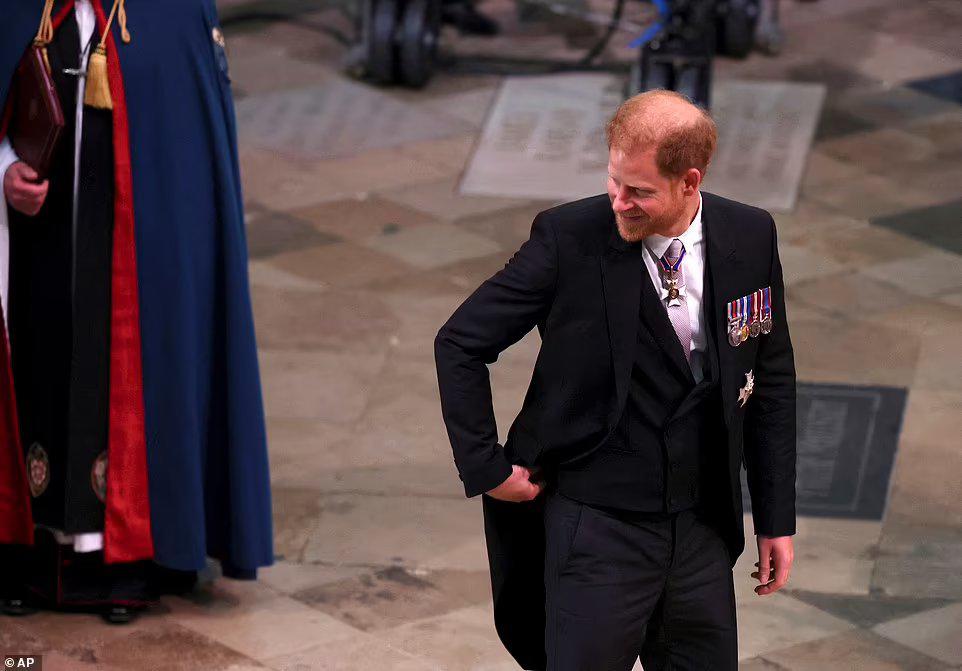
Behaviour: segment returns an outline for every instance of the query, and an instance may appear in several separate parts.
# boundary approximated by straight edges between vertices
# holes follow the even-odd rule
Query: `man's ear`
[[[703,179],[703,175],[702,172],[695,168],[690,168],[683,176],[684,187],[685,195],[693,195],[699,189]]]

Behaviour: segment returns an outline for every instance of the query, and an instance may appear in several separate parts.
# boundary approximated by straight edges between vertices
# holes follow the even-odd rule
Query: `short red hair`
[[[608,147],[628,151],[652,148],[656,149],[656,164],[663,175],[676,178],[682,176],[688,169],[695,168],[705,175],[717,145],[717,127],[708,112],[680,93],[664,90],[652,90],[634,96],[621,104],[605,128]]]

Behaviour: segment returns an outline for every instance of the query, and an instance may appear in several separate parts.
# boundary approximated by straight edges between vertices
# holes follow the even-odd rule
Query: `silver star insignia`
[[[752,393],[753,392],[754,382],[753,370],[751,370],[745,374],[746,380],[745,386],[739,390],[739,395],[738,400],[741,407],[744,407]]]

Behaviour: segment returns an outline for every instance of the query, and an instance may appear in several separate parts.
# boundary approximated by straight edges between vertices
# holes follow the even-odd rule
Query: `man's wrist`
[[[483,467],[474,469],[470,472],[462,472],[461,477],[464,487],[466,496],[470,498],[487,492],[497,487],[510,477],[513,471],[513,467],[504,456],[503,451],[499,446],[491,459]]]

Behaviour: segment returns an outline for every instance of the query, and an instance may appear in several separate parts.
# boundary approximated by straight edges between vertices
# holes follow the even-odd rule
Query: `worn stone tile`
[[[873,219],[871,224],[884,227],[949,252],[962,255],[962,227],[958,226],[962,210],[962,198],[922,208]]]
[[[387,306],[369,293],[336,289],[326,291],[268,288],[256,286],[251,290],[259,345],[262,349],[285,350],[320,350],[362,352],[381,352],[388,346],[390,337],[398,329],[398,322]]]
[[[893,231],[873,226],[867,227],[848,227],[835,231],[823,230],[805,238],[805,245],[811,252],[824,255],[849,270],[859,269],[868,274],[877,273],[877,265],[897,261],[909,263],[933,251],[930,245]]]
[[[276,152],[242,145],[239,154],[240,168],[245,190],[245,197],[257,202],[274,211],[285,211],[303,208],[327,201],[341,199],[354,193],[352,186],[339,179],[342,171],[332,162],[318,162],[282,155]]]
[[[881,540],[879,553],[873,578],[873,589],[888,595],[897,596],[943,598],[957,600],[962,599],[962,574],[959,570],[959,557],[962,552],[962,530],[957,526],[942,526],[941,520],[902,516],[894,512],[887,521]]]
[[[429,224],[391,233],[375,236],[362,241],[366,246],[383,254],[397,258],[411,266],[424,269],[430,269],[497,253],[501,251],[497,244],[488,239],[449,224]]]
[[[355,196],[359,194],[382,194],[396,190],[406,190],[447,177],[451,174],[450,168],[424,160],[417,159],[405,153],[402,148],[394,147],[389,149],[370,151],[357,156],[325,162],[325,167],[338,172],[339,178],[346,188],[345,193]]]
[[[896,470],[893,478],[889,501],[889,514],[897,514],[906,518],[924,519],[930,517],[940,520],[942,524],[957,524],[962,526],[962,502],[958,492],[959,475],[962,471],[962,455],[957,445],[944,438],[954,434],[946,432],[939,440],[920,442],[903,438],[900,445]],[[957,426],[960,406],[955,407],[955,421]]]
[[[797,283],[791,288],[793,297],[824,310],[845,318],[858,317],[866,314],[907,304],[916,300],[915,296],[907,293],[892,285],[867,277],[861,273],[855,272],[816,278],[805,282]]]
[[[426,660],[385,644],[377,636],[359,633],[350,637],[341,639],[294,653],[273,658],[268,661],[271,668],[280,671],[355,671],[359,669],[378,669],[378,671],[440,671],[439,667]]]
[[[913,82],[909,85],[913,88],[933,96],[957,103],[962,104],[962,72],[958,71],[942,75]]]
[[[517,669],[517,665],[505,650],[497,637],[493,621],[493,612],[489,606],[462,609],[439,617],[417,621],[383,632],[380,637],[391,646],[403,649],[410,653],[424,658],[437,667],[450,671],[472,671],[479,668],[488,671],[505,671]]]
[[[878,634],[921,652],[947,664],[962,664],[962,603],[956,603],[945,607],[924,612],[876,626],[873,630]]]
[[[478,536],[483,528],[479,501],[448,497],[408,496],[370,496],[351,494],[323,495],[318,502],[325,512],[316,525],[316,531],[304,552],[304,561],[317,561],[329,564],[399,565],[407,567],[416,567],[438,554]]]
[[[962,256],[934,249],[909,258],[896,259],[886,263],[880,263],[870,268],[864,269],[863,273],[899,287],[909,293],[921,296],[928,296],[962,288]]]
[[[357,419],[364,412],[371,389],[376,384],[378,372],[383,364],[384,353],[349,354],[319,351],[303,352],[264,350],[260,355],[266,414],[270,418],[294,418],[327,420],[345,423]],[[316,384],[323,379],[324,385]]]
[[[874,384],[901,387],[914,378],[920,355],[921,337],[893,326],[877,323],[866,323],[826,318],[822,320],[792,320],[792,334],[797,371],[800,379],[813,382],[846,382],[854,384]]]
[[[455,221],[458,226],[494,241],[508,254],[519,248],[530,236],[531,228],[535,217],[542,211],[551,206],[545,201],[533,201],[532,203],[499,211],[466,216]]]
[[[339,238],[317,231],[309,223],[284,213],[278,213],[267,210],[248,207],[246,219],[248,250],[251,258],[263,258],[287,251],[306,249],[339,241]]]
[[[787,593],[800,600],[853,623],[863,628],[870,628],[875,625],[923,611],[948,605],[949,601],[944,599],[901,597],[892,597],[876,594],[864,594],[860,595],[823,593],[796,589],[788,589]]]
[[[216,671],[225,671],[242,667],[248,669],[263,668],[252,659],[223,644],[196,632],[177,625],[159,623],[148,630],[141,630],[110,641],[97,653],[97,664],[122,669],[147,669],[159,671],[193,671],[197,669]]]
[[[473,215],[521,206],[526,202],[520,199],[485,196],[477,196],[463,195],[458,192],[458,180],[455,176],[406,188],[386,190],[380,193],[385,197],[431,215],[438,219],[450,221]]]
[[[330,583],[302,590],[292,595],[297,600],[340,619],[354,627],[368,632],[388,629],[421,619],[436,616],[470,606],[484,603],[491,598],[491,589],[487,571],[476,571],[409,569],[399,566],[391,566],[335,583]]]
[[[351,198],[324,203],[317,206],[293,211],[292,215],[312,223],[314,227],[325,233],[356,242],[375,236],[403,230],[432,222],[434,218],[424,213],[378,196],[364,193]]]
[[[400,152],[417,160],[422,161],[447,170],[452,175],[459,175],[464,169],[475,147],[476,138],[472,133],[448,138],[408,143],[400,147]]]
[[[813,200],[857,219],[866,219],[888,215],[910,209],[931,205],[933,201],[933,197],[922,191],[908,188],[885,176],[863,173],[845,182],[826,182],[814,187],[805,189],[804,194]]]
[[[756,657],[749,659],[739,660],[738,671],[784,671],[784,668],[774,663],[769,661],[763,657]]]
[[[887,88],[880,87],[875,89],[866,90],[858,89],[841,93],[833,101],[836,106],[864,119],[882,126],[906,123],[946,113],[958,113],[958,106],[935,97],[904,87]]]
[[[271,263],[274,267],[311,281],[322,283],[327,286],[346,287],[357,287],[379,280],[388,280],[402,276],[411,271],[411,266],[395,258],[368,248],[351,243],[339,243],[315,249],[283,253],[272,258]]]
[[[784,282],[788,286],[810,279],[839,273],[844,270],[844,266],[825,255],[814,253],[806,247],[788,244],[779,244],[779,258],[782,266]]]
[[[304,650],[316,645],[351,636],[356,630],[338,620],[285,596],[266,598],[254,603],[220,598],[215,594],[202,604],[173,598],[177,623],[259,661],[265,661],[271,658]]]
[[[277,268],[265,261],[252,260],[249,265],[249,279],[251,287],[261,287],[273,289],[293,289],[315,291],[324,291],[329,287],[323,282],[315,280],[310,280]]]
[[[962,108],[954,111],[947,112],[914,120],[904,124],[900,127],[905,131],[917,136],[926,138],[935,144],[940,155],[948,157],[957,156],[962,150]]]
[[[938,152],[938,142],[892,127],[886,127],[833,139],[819,144],[819,151],[857,166],[861,169],[879,174],[885,174],[890,167],[894,158],[899,162],[919,163],[935,158]]]
[[[787,595],[778,593],[762,597],[753,594],[747,598],[737,597],[738,637],[739,659],[747,659],[789,646],[816,640],[851,629],[853,625]]]
[[[366,572],[366,568],[353,566],[333,566],[314,564],[307,564],[284,560],[278,560],[272,566],[260,569],[258,575],[259,580],[281,594],[290,595],[294,593],[328,584],[334,583],[358,576]]]
[[[894,643],[870,632],[857,630],[767,653],[765,659],[779,666],[775,668],[793,671],[849,671],[855,669],[878,671],[939,671],[948,667],[935,659]]]

